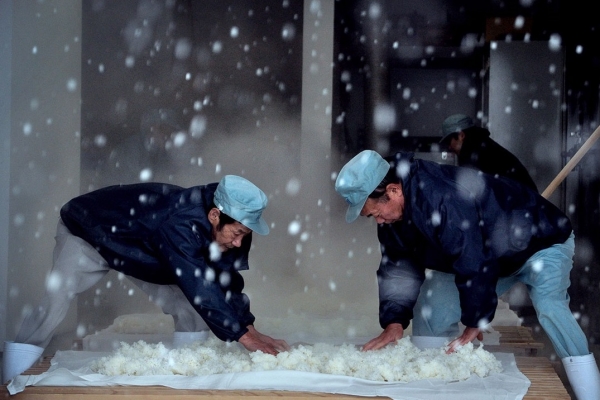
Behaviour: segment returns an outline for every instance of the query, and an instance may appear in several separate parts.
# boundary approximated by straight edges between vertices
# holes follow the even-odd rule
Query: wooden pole
[[[542,193],[543,198],[549,198],[550,196],[579,162],[582,158],[589,150],[600,136],[600,126],[598,126],[591,136],[587,139],[581,147]]]

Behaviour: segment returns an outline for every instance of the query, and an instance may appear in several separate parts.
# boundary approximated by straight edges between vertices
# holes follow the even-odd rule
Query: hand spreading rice
[[[325,344],[299,345],[291,350],[274,356],[259,351],[250,353],[236,343],[225,343],[212,336],[208,340],[177,349],[169,349],[161,343],[149,345],[142,340],[130,345],[125,343],[111,355],[100,359],[93,363],[92,368],[95,372],[109,376],[118,375],[176,375],[197,376],[224,373],[256,371],[283,370],[292,370],[328,374],[343,375],[375,381],[404,382],[435,378],[449,381],[466,379],[474,373],[482,377],[502,371],[501,363],[490,353],[481,346],[476,348],[470,343],[451,354],[447,355],[444,348],[420,350],[412,344],[408,336],[400,340],[395,344],[376,351],[362,352],[356,346],[348,344],[336,345]]]

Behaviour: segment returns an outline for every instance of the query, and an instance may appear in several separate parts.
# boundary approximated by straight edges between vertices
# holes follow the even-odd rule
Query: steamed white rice
[[[131,344],[124,343],[111,355],[98,359],[91,367],[95,372],[109,376],[120,375],[140,376],[147,375],[173,375],[200,376],[214,374],[238,372],[280,370],[290,370],[349,376],[373,381],[404,382],[435,378],[448,381],[465,380],[473,374],[483,377],[502,371],[501,363],[482,346],[476,347],[469,343],[451,354],[445,354],[446,348],[440,348],[420,350],[412,344],[408,336],[395,343],[377,351],[361,352],[359,348],[350,344],[335,345],[320,343],[312,345],[296,345],[289,351],[274,356],[260,352],[249,352],[237,343],[224,343],[212,335],[206,341],[196,342],[182,348],[170,349],[161,343],[151,344],[141,341]]]

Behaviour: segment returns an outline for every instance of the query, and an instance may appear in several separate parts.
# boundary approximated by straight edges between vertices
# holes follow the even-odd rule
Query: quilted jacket
[[[414,158],[411,153],[398,153],[388,159],[400,178],[405,200],[405,206],[402,220],[395,223],[378,225],[378,236],[382,251],[382,258],[378,271],[380,306],[380,324],[384,328],[391,323],[401,323],[405,329],[413,316],[412,311],[427,269],[455,274],[462,312],[461,322],[467,327],[477,327],[480,320],[492,321],[497,304],[495,288],[498,278],[510,275],[518,270],[535,252],[567,240],[572,231],[571,223],[566,215],[532,189],[511,179],[488,175],[470,168],[457,167]]]
[[[247,332],[247,326],[253,323],[255,319],[249,309],[249,299],[243,292],[244,281],[239,271],[249,269],[248,257],[251,241],[251,234],[245,237],[240,248],[233,248],[211,259],[210,247],[212,240],[211,225],[206,216],[213,204],[213,196],[218,183],[186,188],[160,183],[141,183],[139,184],[110,186],[76,197],[63,206],[60,213],[63,221],[72,233],[94,246],[104,258],[112,269],[145,281],[158,284],[178,285],[192,305],[205,321],[216,336],[223,340],[237,340]]]

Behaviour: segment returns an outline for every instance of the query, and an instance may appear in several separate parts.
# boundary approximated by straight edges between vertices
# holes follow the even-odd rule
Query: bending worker
[[[473,168],[492,175],[508,177],[524,184],[537,191],[537,187],[526,168],[514,154],[490,138],[490,133],[488,129],[475,126],[471,117],[463,114],[455,114],[446,118],[442,124],[443,136],[439,145],[457,156],[458,165]]]
[[[336,180],[335,189],[349,205],[345,220],[352,223],[359,215],[374,218],[378,224],[378,238],[381,244],[382,258],[377,272],[379,287],[379,319],[384,332],[364,345],[363,350],[375,350],[399,340],[412,319],[414,336],[453,337],[448,346],[449,353],[477,338],[482,340],[482,330],[493,320],[498,297],[519,281],[526,285],[538,318],[564,365],[570,382],[579,400],[600,399],[600,376],[594,356],[590,353],[586,337],[569,309],[568,287],[574,249],[574,236],[569,219],[559,209],[528,187],[513,180],[481,173],[471,169],[414,159],[412,154],[399,153],[386,159],[372,150],[365,150],[349,161],[341,170]],[[459,334],[458,321],[467,327]],[[426,280],[425,269],[433,270]]]
[[[164,312],[173,316],[176,331],[193,332],[209,329],[222,341],[237,341],[250,351],[259,350],[273,355],[290,348],[285,341],[274,339],[257,331],[253,326],[255,318],[250,311],[249,298],[243,293],[244,281],[239,271],[249,269],[248,258],[253,231],[264,236],[270,231],[261,214],[268,203],[265,194],[251,182],[239,176],[227,175],[220,182],[188,188],[159,183],[146,183],[108,187],[74,198],[62,207],[58,224],[52,276],[61,286],[48,291],[40,305],[24,321],[15,339],[16,343],[38,346],[42,350],[48,345],[56,328],[64,318],[73,297],[94,285],[112,268],[128,276],[162,308]],[[14,376],[3,376],[5,382]],[[23,371],[14,371],[17,376]]]

